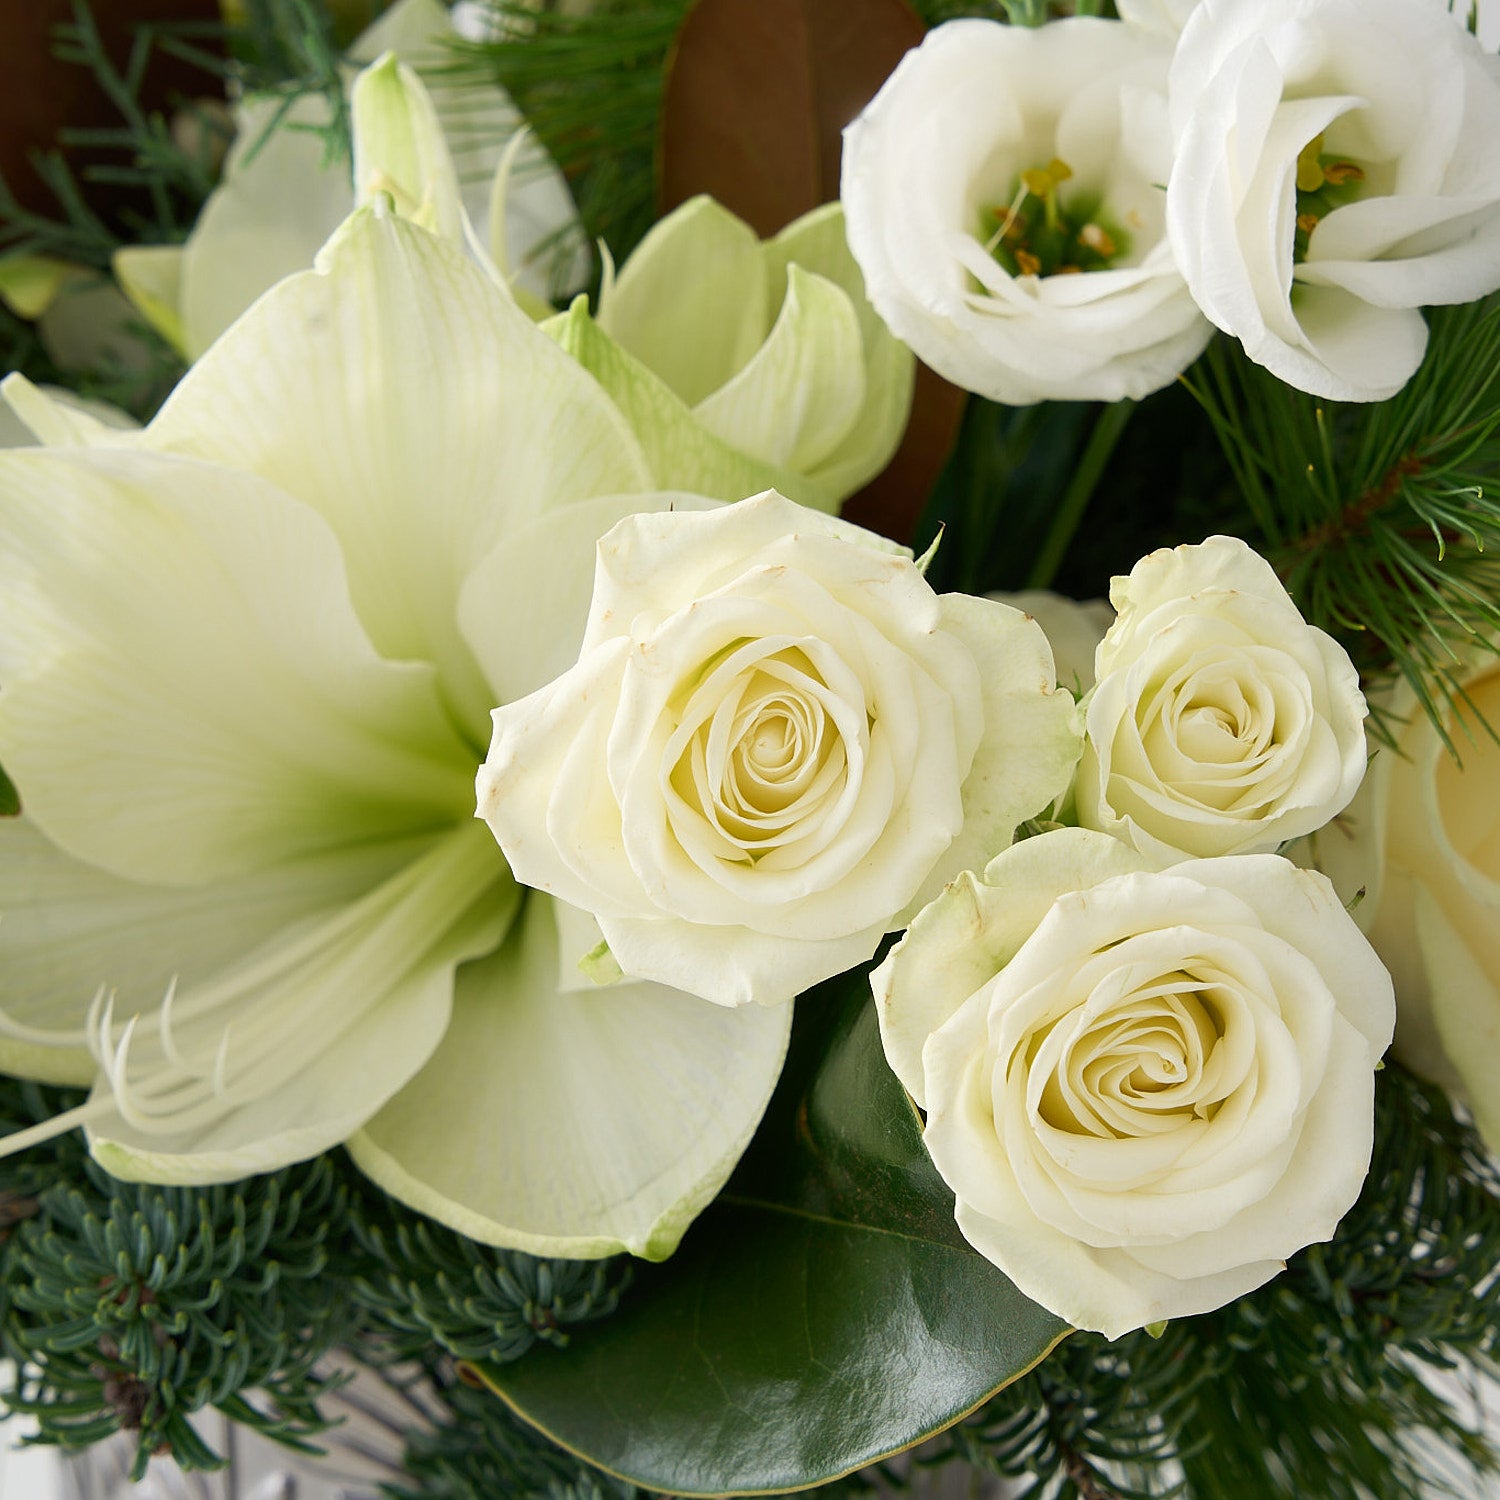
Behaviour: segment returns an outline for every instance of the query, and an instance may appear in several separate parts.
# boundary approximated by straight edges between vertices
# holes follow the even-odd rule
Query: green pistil
[[[983,211],[980,233],[986,249],[1011,276],[1048,276],[1106,269],[1130,251],[1129,236],[1123,229],[1099,216],[1100,199],[1097,194],[1076,193],[1064,204],[1060,187],[1074,175],[1068,164],[1054,157],[1045,167],[1029,168],[1018,176],[1008,205],[989,208]]]
[[[1306,257],[1311,236],[1321,219],[1338,207],[1354,201],[1360,196],[1365,179],[1365,170],[1353,161],[1323,152],[1323,137],[1321,133],[1306,144],[1298,156],[1296,174],[1296,225],[1294,239],[1294,263],[1301,263]]]

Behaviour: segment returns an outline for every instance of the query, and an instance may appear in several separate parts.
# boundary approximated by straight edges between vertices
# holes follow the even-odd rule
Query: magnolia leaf
[[[965,1243],[954,1224],[952,1197],[927,1158],[916,1113],[884,1060],[866,976],[861,974],[820,987],[800,1002],[787,1068],[758,1136],[723,1194],[702,1216],[664,1268],[639,1268],[631,1297],[609,1321],[575,1336],[568,1351],[539,1348],[515,1364],[476,1366],[477,1373],[524,1419],[588,1461],[651,1490],[686,1496],[779,1493],[823,1482],[915,1444],[954,1422],[1039,1361],[1067,1331]]]
[[[842,131],[868,103],[905,52],[920,43],[925,28],[903,0],[697,0],[679,34],[664,89],[659,200],[664,213],[699,193],[709,193],[766,237],[822,202],[838,198]]]

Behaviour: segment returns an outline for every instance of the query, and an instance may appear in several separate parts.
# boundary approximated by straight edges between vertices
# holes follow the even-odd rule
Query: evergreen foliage
[[[206,1405],[281,1442],[299,1446],[323,1428],[316,1401],[328,1388],[314,1367],[352,1329],[353,1300],[329,1253],[348,1234],[348,1192],[331,1157],[228,1187],[186,1188],[130,1183],[113,1179],[72,1144],[53,1153],[51,1186],[40,1186],[47,1147],[27,1154],[14,1170],[30,1173],[36,1211],[16,1224],[3,1249],[8,1292],[0,1343],[20,1368],[5,1405],[35,1415],[43,1442],[80,1449],[122,1428],[139,1436],[134,1476],[140,1478],[151,1455],[169,1453],[184,1469],[217,1468],[223,1462],[190,1426],[188,1418]]]
[[[1367,677],[1392,669],[1406,678],[1447,742],[1442,706],[1454,693],[1458,649],[1477,643],[1500,644],[1500,293],[1472,304],[1429,309],[1430,343],[1423,366],[1403,390],[1386,403],[1329,403],[1286,386],[1220,338],[1188,379],[1213,424],[1258,533],[1248,537],[1270,556],[1306,617],[1339,638]]]
[[[569,1326],[597,1320],[613,1311],[630,1274],[626,1260],[574,1261],[541,1258],[482,1245],[406,1209],[371,1190],[351,1219],[355,1233],[369,1264],[354,1284],[354,1294],[396,1359],[427,1357],[436,1345],[457,1359],[509,1360],[521,1356],[539,1340],[564,1348]]]

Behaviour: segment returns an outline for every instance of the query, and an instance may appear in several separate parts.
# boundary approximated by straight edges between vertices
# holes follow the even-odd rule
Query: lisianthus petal
[[[0,1017],[0,1065],[11,1073],[84,1084],[96,1077],[97,1064],[86,1046],[85,1025],[96,995],[114,995],[118,1014],[152,1011],[173,985],[190,987],[308,914],[345,903],[389,876],[414,853],[412,842],[359,844],[327,855],[198,886],[151,886],[123,880],[75,859],[53,845],[24,817],[0,820],[0,967],[5,975],[6,997]]]
[[[658,492],[642,495],[609,496],[581,502],[531,519],[515,528],[471,571],[459,599],[459,624],[499,705],[513,702],[532,693],[568,670],[577,660],[589,611],[598,541],[619,522],[639,512],[714,508],[718,502],[683,494]]]
[[[835,284],[797,265],[789,266],[787,292],[774,327],[747,364],[693,408],[696,419],[731,446],[797,470],[814,471],[846,437],[865,403],[866,393],[861,329],[851,299]]]
[[[379,885],[338,908],[305,918],[198,984],[175,986],[171,1004],[129,1021],[110,1006],[96,1019],[102,1076],[90,1105],[89,1130],[95,1154],[114,1174],[140,1180],[201,1182],[232,1180],[315,1154],[341,1142],[412,1077],[439,1042],[448,1024],[456,965],[499,944],[517,910],[521,895],[483,831],[465,822],[430,844]]]
[[[553,916],[547,898],[533,893],[517,930],[501,952],[462,971],[448,1035],[418,1076],[354,1137],[349,1148],[362,1169],[392,1195],[475,1239],[544,1254],[595,1257],[625,1250],[657,1260],[671,1253],[687,1225],[723,1183],[756,1126],[782,1065],[792,1008],[724,1010],[654,984],[627,983],[590,992],[558,993]],[[482,1121],[484,1140],[476,1143],[475,1119]]]
[[[335,541],[317,516],[251,476],[147,452],[94,448],[0,453],[0,581],[7,593],[7,632],[0,655],[0,756],[38,827],[66,850],[126,878],[184,885],[274,865],[317,851],[416,832],[463,815],[470,803],[464,751],[439,703],[429,667],[378,659],[350,609]]]
[[[479,735],[491,696],[458,629],[454,605],[468,572],[518,520],[589,497],[648,488],[639,448],[606,396],[463,253],[396,217],[365,210],[355,215],[321,255],[318,270],[284,280],[188,373],[146,435],[161,450],[206,455],[266,477],[324,514],[343,545],[354,603],[374,643],[385,655],[436,661],[450,702]],[[505,400],[497,404],[493,375],[500,365],[506,369]]]
[[[768,266],[759,238],[748,225],[706,195],[689,201],[653,227],[628,260],[599,306],[597,324],[614,340],[657,374],[684,403],[693,407],[740,371],[760,345],[770,324]]]

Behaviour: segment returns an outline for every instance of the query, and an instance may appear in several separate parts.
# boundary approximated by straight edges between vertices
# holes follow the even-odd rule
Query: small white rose
[[[1393,711],[1406,719],[1394,753],[1383,749],[1372,762],[1369,793],[1353,835],[1374,866],[1366,924],[1374,945],[1391,970],[1399,997],[1397,1054],[1404,1062],[1466,1098],[1491,1149],[1500,1152],[1500,749],[1485,726],[1500,726],[1500,660],[1487,652],[1472,656],[1458,677],[1462,695],[1447,716],[1447,729],[1462,762],[1446,751],[1435,727],[1404,686],[1396,694]]]
[[[1077,753],[1071,698],[1059,690],[1043,632],[1020,612],[985,599],[935,594],[903,548],[771,494],[717,510],[633,516],[601,541],[592,606],[578,664],[548,686],[494,711],[494,741],[478,781],[479,805],[519,878],[593,914],[620,969],[729,1004],[786,1001],[809,985],[871,957],[881,938],[960,869],[979,866],[1067,786]]]
[[[1237,538],[1215,536],[1201,544],[1154,551],[1110,587],[1118,617],[1097,649],[1095,689],[1086,701],[1087,736],[1077,782],[1078,820],[1083,826],[1113,834],[1157,861],[1273,851],[1281,843],[1322,827],[1348,804],[1361,782],[1366,761],[1363,725],[1366,709],[1353,664],[1335,640],[1305,622],[1266,560]]]
[[[1033,29],[964,19],[937,27],[907,56],[845,136],[841,190],[851,243],[874,308],[923,360],[952,381],[994,400],[1021,405],[1047,399],[1117,399],[1142,396],[1170,382],[1198,355],[1212,332],[1188,294],[1165,237],[1163,188],[1172,162],[1164,89],[1171,47],[1161,39],[1116,21],[1074,17]]]
[[[1156,1321],[1210,1310],[1268,1281],[1296,1249],[1329,1238],[1362,1186],[1371,1152],[1374,1066],[1390,1040],[1394,1012],[1390,979],[1323,877],[1273,855],[1187,862],[1158,873],[1118,841],[1077,828],[1031,838],[997,856],[980,879],[966,873],[922,913],[872,977],[887,1058],[927,1117],[925,1139],[938,1170],[955,1193],[960,1230],[1027,1295],[1075,1325],[1115,1336]]]
[[[1186,21],[1172,65],[1169,94],[1176,152],[1166,197],[1171,243],[1197,303],[1216,325],[1240,339],[1249,357],[1298,389],[1338,400],[1381,401],[1400,389],[1419,366],[1428,338],[1420,307],[1471,301],[1500,286],[1500,132],[1500,69],[1442,6],[1429,0],[1202,0]]]

